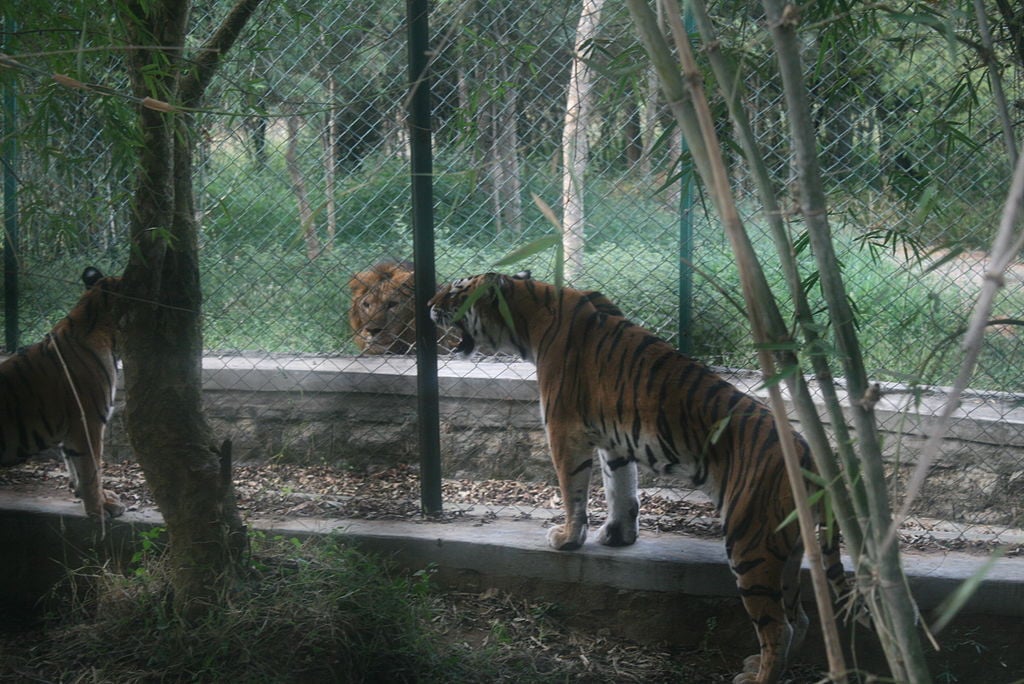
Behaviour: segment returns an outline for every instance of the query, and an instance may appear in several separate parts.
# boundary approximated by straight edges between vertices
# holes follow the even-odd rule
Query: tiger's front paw
[[[557,550],[575,550],[581,548],[587,536],[587,529],[584,525],[575,535],[568,531],[566,525],[556,525],[549,530],[548,535],[548,542],[551,547]]]
[[[599,530],[597,538],[598,543],[603,545],[615,547],[632,545],[636,542],[638,535],[638,527],[635,521],[632,525],[619,522],[607,521]]]
[[[760,673],[761,657],[758,653],[745,658],[743,662],[743,671],[736,675],[733,679],[733,684],[762,684],[764,680],[759,677]]]
[[[120,501],[119,497],[114,493],[108,490],[103,490],[104,501],[103,508],[106,514],[111,518],[118,517],[122,515],[126,509],[124,505]]]

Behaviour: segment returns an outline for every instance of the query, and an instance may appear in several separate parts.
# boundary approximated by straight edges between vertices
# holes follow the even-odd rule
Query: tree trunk
[[[167,526],[175,609],[186,618],[198,617],[215,604],[245,541],[244,528],[234,504],[230,468],[230,445],[217,446],[201,405],[201,300],[197,231],[193,210],[191,118],[170,104],[195,107],[217,65],[259,3],[255,0],[239,1],[197,59],[183,60],[189,3],[167,0],[125,5],[120,18],[127,31],[126,45],[140,46],[130,52],[129,69],[136,95],[147,99],[139,114],[143,143],[140,147],[139,174],[133,206],[131,259],[125,273],[126,296],[120,311],[126,402],[125,416],[133,450]],[[189,76],[181,77],[186,60],[190,68]]]
[[[507,64],[502,66],[503,80],[507,85],[500,96],[497,115],[495,120],[496,126],[495,136],[497,159],[500,176],[496,181],[501,199],[501,209],[505,228],[517,234],[522,231],[522,197],[520,157],[518,153],[519,141],[516,123],[519,117],[518,110],[518,92],[513,80],[514,76],[508,72]]]
[[[325,114],[323,133],[323,141],[325,188],[326,237],[328,247],[332,244],[337,228],[336,204],[335,199],[338,162],[336,156],[336,150],[337,138],[335,128],[337,112],[333,107],[337,91],[337,81],[333,75],[329,75],[327,79],[328,85],[328,100],[332,105]]]
[[[562,209],[563,251],[565,262],[565,283],[575,284],[583,269],[583,252],[585,241],[584,179],[587,166],[589,151],[587,132],[592,101],[591,93],[593,85],[592,71],[587,61],[587,56],[599,27],[600,13],[604,0],[583,0],[576,34],[572,65],[569,82],[562,142],[563,172],[562,195]]]
[[[285,152],[286,164],[297,204],[300,231],[306,246],[307,258],[311,261],[315,260],[321,251],[321,247],[317,234],[312,209],[308,199],[308,193],[298,159],[298,141],[301,121],[300,117],[292,115],[287,118],[288,137]]]

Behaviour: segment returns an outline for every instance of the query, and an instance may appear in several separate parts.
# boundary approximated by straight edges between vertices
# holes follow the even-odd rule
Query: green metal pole
[[[693,310],[693,270],[691,265],[693,261],[693,200],[694,166],[685,139],[681,139],[680,166],[681,173],[679,181],[680,192],[679,207],[679,274],[678,293],[679,315],[679,350],[686,354],[692,354],[693,344],[692,328]],[[691,12],[687,7],[684,17],[687,32],[693,34],[695,27]]]
[[[693,166],[692,161],[680,161],[684,168],[680,179],[679,222],[679,280],[678,287],[679,309],[679,350],[685,354],[692,354],[693,342],[692,329],[693,307],[693,270],[691,265],[693,257]],[[681,157],[688,152],[684,141]]]
[[[19,241],[16,172],[18,155],[16,129],[16,82],[12,75],[4,79],[2,99],[3,115],[3,147],[0,153],[3,171],[4,225],[3,258],[4,278],[4,310],[5,348],[11,352],[19,347],[19,312],[18,245]],[[16,30],[16,22],[9,13],[4,16],[4,34],[13,38]],[[3,52],[9,52],[8,45],[4,43]]]
[[[425,515],[436,515],[442,511],[439,396],[437,368],[437,352],[435,326],[429,316],[428,303],[436,288],[433,221],[431,113],[428,0],[407,0],[409,75],[410,79],[409,124],[411,168],[412,214],[415,277],[418,420],[419,442],[421,454],[421,505]]]

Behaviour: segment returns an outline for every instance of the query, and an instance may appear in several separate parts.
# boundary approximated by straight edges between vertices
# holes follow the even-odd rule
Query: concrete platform
[[[722,541],[642,531],[640,540],[632,547],[610,549],[591,542],[578,552],[556,552],[547,546],[543,519],[465,519],[452,522],[273,518],[249,520],[251,527],[267,534],[295,537],[335,533],[410,570],[429,570],[439,585],[469,591],[505,590],[555,609],[560,619],[591,633],[613,634],[632,641],[661,643],[684,652],[712,647],[737,669],[743,657],[756,650],[756,641],[726,565]],[[101,551],[90,543],[95,529],[78,504],[67,498],[48,498],[0,490],[0,618],[0,623],[32,609],[38,600],[71,580],[68,570],[88,562],[125,561],[135,552],[139,533],[163,523],[156,510],[130,511],[110,525]],[[1024,558],[998,559],[956,620],[937,637],[941,650],[927,652],[930,668],[962,682],[1019,682],[1024,673]],[[955,553],[907,553],[904,558],[910,585],[928,624],[928,613],[985,563],[985,557]],[[867,672],[884,673],[888,668],[874,636],[859,627],[842,637],[846,648],[857,653],[847,660]],[[807,642],[797,657],[804,664],[824,668],[826,664],[813,604],[806,604],[812,620]]]
[[[642,531],[640,540],[631,547],[609,548],[589,541],[581,552],[558,552],[547,546],[543,520],[495,519],[456,520],[451,522],[300,518],[259,518],[248,521],[252,528],[286,536],[304,536],[334,533],[343,535],[362,546],[393,558],[402,565],[414,570],[431,567],[450,576],[475,575],[505,581],[584,585],[626,591],[684,594],[699,597],[736,597],[736,591],[721,541]],[[79,504],[71,500],[27,495],[0,490],[0,565],[6,591],[16,590],[17,577],[40,579],[56,560],[71,560],[68,548],[85,553],[92,529]],[[979,572],[987,560],[984,556],[955,553],[904,553],[904,564],[910,585],[922,611],[934,609],[965,580]],[[1024,558],[996,559],[979,587],[966,604],[963,612],[1024,618]],[[163,524],[156,510],[129,511],[110,525],[108,545],[127,548],[140,530]]]

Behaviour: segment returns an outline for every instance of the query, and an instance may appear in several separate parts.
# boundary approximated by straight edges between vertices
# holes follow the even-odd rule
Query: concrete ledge
[[[621,591],[650,592],[704,597],[736,597],[736,591],[721,541],[645,532],[634,546],[614,549],[589,542],[581,552],[558,552],[547,546],[545,531],[539,521],[506,520],[438,522],[422,521],[372,521],[351,519],[250,519],[250,527],[271,534],[302,536],[338,533],[371,550],[391,557],[413,571],[431,566],[448,573],[473,573],[482,577],[511,578],[555,585],[574,584],[605,587]],[[51,584],[73,563],[75,552],[86,552],[95,529],[76,502],[0,491],[0,544],[8,551],[0,557],[0,575],[8,579],[2,591],[31,591],[31,587],[18,587],[19,577],[33,586]],[[986,557],[955,553],[904,553],[904,565],[910,585],[922,611],[928,611],[939,605],[960,583],[980,570]],[[963,613],[1024,618],[1024,560],[998,559],[965,607]],[[109,525],[107,545],[121,550],[129,547],[140,530],[163,524],[155,509],[129,512]]]

